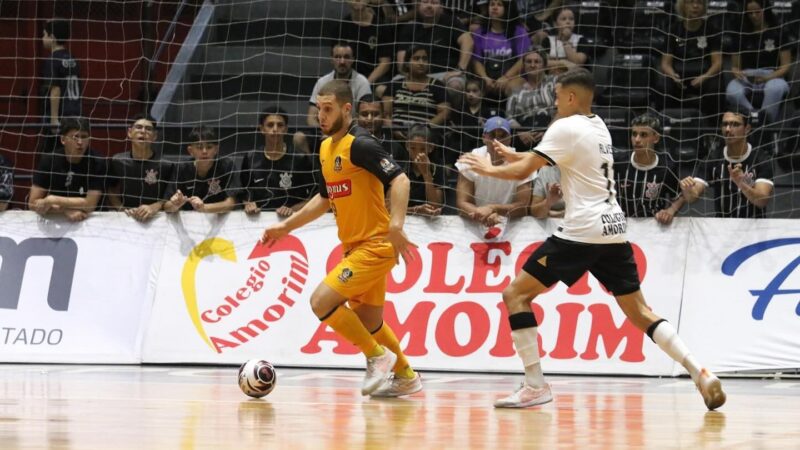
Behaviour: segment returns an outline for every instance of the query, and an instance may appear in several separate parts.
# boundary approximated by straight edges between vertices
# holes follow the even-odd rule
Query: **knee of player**
[[[503,302],[507,305],[509,305],[524,302],[526,299],[524,293],[519,292],[510,285],[503,290],[502,295]]]

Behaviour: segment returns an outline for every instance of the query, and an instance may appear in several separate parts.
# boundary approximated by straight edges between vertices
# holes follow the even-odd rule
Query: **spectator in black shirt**
[[[766,208],[772,197],[774,186],[772,179],[773,175],[772,164],[767,149],[755,149],[746,141],[751,129],[747,116],[741,112],[728,111],[723,114],[722,121],[722,131],[726,144],[722,149],[716,148],[699,167],[694,176],[681,179],[681,187],[683,195],[690,204],[703,194],[706,188],[711,187],[714,191],[716,211],[716,217],[753,218],[766,218]]]
[[[655,150],[661,135],[661,128],[659,119],[649,114],[644,114],[633,119],[631,123],[631,142],[633,151],[628,158],[627,153],[623,159],[615,154],[614,172],[618,202],[627,217],[654,217],[660,224],[669,225],[686,200],[680,195],[679,182],[675,169],[669,159]]]
[[[61,125],[62,129],[60,138],[63,148],[51,153],[42,154],[37,169],[34,173],[28,203],[30,209],[42,215],[50,213],[61,214],[71,221],[76,222],[86,219],[89,213],[96,208],[102,193],[106,167],[102,159],[89,149],[90,137],[90,125],[87,119],[63,118]]]
[[[131,150],[114,155],[110,163],[107,194],[109,202],[114,209],[123,211],[129,216],[138,221],[145,222],[149,220],[162,210],[169,184],[173,179],[172,164],[164,160],[151,148],[158,135],[156,121],[151,117],[137,114],[128,130],[127,137],[131,144]]]
[[[175,168],[175,181],[170,187],[167,195],[169,200],[164,203],[164,210],[171,213],[180,210],[205,212],[210,213],[224,213],[233,209],[236,204],[237,189],[236,176],[233,163],[229,158],[217,158],[219,146],[216,132],[210,128],[201,125],[193,129],[189,136],[188,152],[195,160],[178,164]]]
[[[5,211],[8,207],[14,193],[13,174],[12,167],[1,154],[0,157],[0,212]]]
[[[427,126],[423,124],[415,124],[409,130],[406,148],[401,150],[400,154],[393,155],[394,159],[404,170],[411,181],[411,186],[407,213],[426,216],[440,216],[444,200],[444,189],[446,182],[445,169],[442,163],[441,152],[436,149],[436,141],[433,131]]]
[[[247,214],[258,214],[261,210],[275,211],[280,217],[288,217],[301,208],[308,201],[315,185],[312,174],[313,166],[309,156],[303,153],[296,151],[291,141],[287,139],[288,115],[284,110],[276,106],[269,106],[261,113],[259,129],[265,140],[264,148],[248,152],[243,159],[240,175],[241,185],[240,195],[244,204],[244,209]]]
[[[721,88],[719,75],[722,68],[722,42],[721,31],[706,19],[707,4],[705,0],[677,0],[676,11],[683,19],[674,22],[669,34],[666,51],[662,56],[660,65],[664,76],[661,81],[660,95],[664,96],[660,100],[668,105],[683,105],[684,100],[700,97],[701,108],[706,115],[715,115],[719,113],[719,95]]]
[[[351,43],[353,49],[354,67],[355,71],[366,76],[371,85],[381,82],[388,81],[390,77],[393,52],[394,25],[386,19],[381,8],[373,8],[368,5],[366,0],[349,0],[350,12],[343,20],[337,21],[338,25],[334,38]]]
[[[50,132],[44,132],[49,136],[42,141],[42,145],[45,152],[52,152],[56,145],[60,121],[65,117],[79,117],[81,113],[81,94],[80,71],[78,63],[64,47],[70,36],[70,24],[65,20],[56,19],[46,22],[42,36],[42,46],[50,53],[41,66],[41,73],[40,90],[42,101],[43,122],[50,124]]]
[[[764,0],[745,0],[744,6],[741,32],[738,36],[738,45],[731,57],[731,71],[734,77],[727,86],[726,94],[728,102],[733,106],[743,111],[758,111],[751,103],[748,94],[759,90],[763,91],[763,98],[760,105],[766,116],[766,123],[774,123],[779,119],[781,102],[791,89],[784,78],[792,64],[790,48],[791,43],[784,40],[785,32],[778,28],[770,9],[764,9]]]
[[[398,141],[394,140],[388,130],[384,128],[384,122],[383,103],[368,95],[361,98],[357,103],[357,109],[356,107],[358,125],[366,129],[379,140],[386,153],[391,155],[398,154],[398,148],[402,148],[402,144]]]

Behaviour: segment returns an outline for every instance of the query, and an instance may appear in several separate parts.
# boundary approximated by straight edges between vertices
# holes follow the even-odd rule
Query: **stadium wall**
[[[277,220],[273,212],[254,218],[238,212],[220,216],[189,213],[160,217],[142,227],[121,213],[95,213],[90,220],[76,224],[42,219],[32,212],[12,211],[4,213],[0,238],[0,362],[111,363],[185,363],[236,364],[257,356],[281,366],[363,367],[363,358],[314,317],[307,302],[311,292],[342,256],[332,215],[328,215],[269,248],[256,244],[263,227]],[[693,352],[715,372],[800,368],[800,307],[798,303],[800,224],[790,220],[679,218],[667,228],[652,220],[630,219],[627,232],[634,247],[645,295],[654,311],[676,324]],[[519,370],[500,295],[532,251],[552,232],[556,222],[527,218],[511,223],[499,241],[484,242],[481,230],[460,217],[448,216],[430,220],[411,216],[405,229],[417,246],[415,263],[397,266],[388,281],[386,320],[395,330],[413,364],[420,369],[491,372]],[[560,283],[536,300],[535,312],[540,322],[541,353],[548,373],[678,375],[683,371],[626,320],[612,298],[594,278],[588,275],[569,289]]]

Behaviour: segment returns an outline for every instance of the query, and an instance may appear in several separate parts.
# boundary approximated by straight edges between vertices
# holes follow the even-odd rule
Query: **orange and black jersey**
[[[319,188],[320,195],[329,200],[337,222],[339,238],[346,247],[371,239],[385,236],[388,232],[389,214],[385,206],[384,190],[394,178],[403,173],[402,169],[385,150],[379,141],[364,128],[353,125],[345,136],[335,143],[329,137],[322,142],[320,149],[321,178]]]

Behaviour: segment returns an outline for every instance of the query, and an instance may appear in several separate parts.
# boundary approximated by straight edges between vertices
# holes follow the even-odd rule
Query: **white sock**
[[[537,337],[538,331],[538,327],[530,327],[511,331],[511,335],[517,352],[523,363],[525,374],[525,382],[532,387],[543,387],[545,382],[540,363],[538,343]]]
[[[693,357],[683,341],[678,335],[674,327],[668,321],[661,321],[653,331],[652,338],[657,345],[674,360],[682,365],[688,372],[693,380],[697,382],[701,367],[697,360]]]

